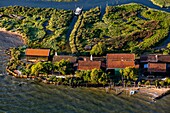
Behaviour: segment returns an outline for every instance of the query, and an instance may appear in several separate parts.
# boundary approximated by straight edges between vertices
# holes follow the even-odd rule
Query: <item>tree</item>
[[[126,67],[125,69],[121,69],[120,72],[122,75],[124,79],[136,81],[138,76],[138,69],[137,69],[134,67]]]
[[[103,55],[106,51],[106,45],[104,43],[100,42],[94,46],[93,47],[91,51],[90,52],[91,55]]]
[[[88,82],[87,83],[91,81],[90,75],[91,73],[92,72],[88,70],[86,71],[85,72],[83,78],[84,82]]]
[[[107,84],[109,80],[109,78],[107,74],[103,72],[100,78],[99,79],[99,83],[103,84],[103,86]]]
[[[35,64],[31,67],[31,75],[33,75],[38,76],[40,72],[41,70],[42,72],[43,67],[43,63],[41,62],[39,62]]]
[[[101,70],[97,70],[96,68],[92,70],[90,74],[91,78],[91,82],[95,84],[98,84],[99,82],[99,80],[101,75],[100,71],[101,73]]]
[[[168,49],[170,50],[170,43],[168,43],[167,48]]]
[[[159,84],[162,86],[160,87],[164,87],[165,86],[165,82],[164,81],[160,81]]]
[[[43,62],[43,65],[42,63],[43,67],[42,72],[48,75],[51,71],[52,73],[53,68],[53,64],[49,61],[50,62]]]
[[[58,62],[55,62],[54,65],[54,71],[56,71],[62,74],[63,75],[69,74],[73,72],[72,71],[73,69],[71,64],[69,60],[64,60],[64,59]]]

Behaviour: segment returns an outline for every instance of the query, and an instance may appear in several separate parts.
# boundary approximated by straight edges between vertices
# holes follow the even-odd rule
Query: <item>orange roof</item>
[[[114,61],[108,60],[107,67],[108,69],[119,68],[124,68],[132,66],[135,66],[135,62],[133,61]]]
[[[91,70],[95,68],[98,69],[102,68],[101,67],[101,61],[78,61],[78,70]]]
[[[135,54],[130,54],[122,53],[124,54],[120,53],[122,54],[107,54],[107,64],[106,64],[108,69],[120,68],[124,68],[132,66],[135,66],[135,60],[134,62],[135,58]]]
[[[148,66],[148,71],[151,72],[166,72],[166,63],[149,63]]]
[[[51,49],[26,49],[26,56],[49,56],[50,50]]]
[[[121,53],[119,54],[107,54],[107,59],[111,59],[117,61],[134,61],[135,59],[135,54]]]

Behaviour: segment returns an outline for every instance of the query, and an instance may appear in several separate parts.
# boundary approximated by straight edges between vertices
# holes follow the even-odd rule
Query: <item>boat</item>
[[[74,13],[74,14],[78,16],[79,15],[81,14],[82,10],[82,8],[78,7],[77,7]]]

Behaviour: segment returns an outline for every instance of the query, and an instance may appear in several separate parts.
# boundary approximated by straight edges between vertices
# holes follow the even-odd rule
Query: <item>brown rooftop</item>
[[[135,66],[135,62],[133,61],[113,61],[115,60],[111,61],[113,60],[108,60],[107,67],[107,69],[122,68],[131,67]]]
[[[135,59],[135,54],[122,53],[120,54],[107,54],[107,59],[111,59],[117,61],[134,61]]]
[[[101,67],[101,61],[78,61],[78,70],[91,70],[95,68],[98,69],[102,68]]]
[[[148,66],[148,71],[151,72],[166,72],[166,63],[149,63]]]
[[[44,56],[48,57],[50,52],[50,49],[26,49],[26,53],[25,51],[26,56]]]
[[[154,54],[149,54],[151,55],[144,55],[140,57],[140,62],[170,62],[170,55]]]
[[[159,56],[158,54],[158,62],[170,62],[170,55],[161,55]]]
[[[135,54],[129,54],[123,53],[121,54],[107,54],[107,58],[106,56],[107,60],[107,64],[105,65],[107,65],[107,69],[122,68],[130,67],[131,66],[135,66]]]

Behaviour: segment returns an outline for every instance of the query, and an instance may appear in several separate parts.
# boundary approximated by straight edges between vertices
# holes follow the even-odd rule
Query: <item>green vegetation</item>
[[[94,38],[98,36],[100,32],[96,29],[93,27],[94,23],[99,22],[100,18],[100,11],[99,7],[95,7],[97,8],[90,9],[89,11],[83,12],[83,14],[79,16],[77,21],[71,34],[70,35],[70,45],[72,53],[81,52],[85,51],[84,48],[86,45],[90,45],[93,43],[91,43]]]
[[[66,60],[60,60],[62,61],[53,63],[49,61],[47,62],[38,62],[34,64],[26,64],[26,66],[24,66],[21,68],[19,69],[23,72],[31,72],[29,73],[28,74],[28,75],[37,76],[41,75],[39,74],[48,75],[53,73],[51,72],[57,72],[61,74],[62,75],[68,75],[73,73],[73,69],[72,71],[73,68],[70,62]]]
[[[83,82],[81,83],[85,83],[90,84],[88,83],[93,84],[100,84],[104,85],[108,84],[110,79],[108,74],[107,74],[101,70],[94,69],[91,71],[86,70],[88,71],[76,71],[76,74],[75,74],[77,78]]]
[[[8,69],[13,70],[17,69],[19,65],[20,66],[21,65],[22,67],[23,63],[22,61],[21,63],[21,59],[20,61],[21,57],[22,53],[21,55],[22,51],[22,48],[11,48],[10,50],[9,48],[9,53],[11,56],[11,58],[8,63],[7,66]]]
[[[134,67],[126,67],[125,69],[121,69],[120,71],[123,81],[121,81],[125,84],[123,85],[130,86],[131,86],[132,82],[136,82],[138,78],[139,74],[138,71],[139,73],[138,69],[137,69]]]
[[[90,52],[91,55],[103,55],[106,51],[106,47],[104,43],[99,42],[98,44],[94,45],[91,51]]]
[[[150,9],[142,5],[136,4],[126,4],[128,5],[116,6],[110,6],[106,7],[106,12],[101,20],[100,7],[93,8],[88,11],[84,11],[79,17],[70,35],[69,42],[72,53],[87,52],[96,55],[100,55],[104,54],[108,52],[129,52],[133,53],[140,54],[145,51],[149,51],[160,43],[167,38],[169,32],[170,24],[170,13]],[[9,30],[17,32],[23,35],[23,38],[28,46],[32,48],[49,48],[55,50],[59,52],[69,52],[67,45],[69,46],[66,39],[66,34],[70,23],[73,17],[73,11],[60,10],[49,8],[31,8],[18,6],[0,8],[0,27],[5,28]],[[91,47],[93,50],[86,49],[86,47]],[[99,50],[100,43],[103,46]]]
[[[162,7],[170,7],[170,0],[151,0],[154,4],[159,6]]]
[[[71,63],[67,60],[62,60],[59,62],[55,62],[54,65],[54,73],[55,71],[61,73],[63,75],[67,75],[73,73],[73,67]]]
[[[59,51],[65,51],[67,42],[66,39],[66,33],[68,29],[70,23],[73,16],[73,12],[72,11],[60,10],[49,8],[36,8],[17,6],[8,6],[10,7],[6,7],[0,8],[0,16],[1,14],[0,21],[0,26],[1,28],[5,28],[8,30],[20,33],[23,37],[28,47],[35,48],[50,48]]]
[[[129,5],[115,6],[108,6],[104,15],[101,20],[101,15],[99,7],[93,8],[88,11],[84,11],[79,17],[70,35],[69,41],[71,50],[72,53],[76,53],[89,52],[93,55],[103,55],[109,52],[129,52],[139,54],[145,51],[149,51],[154,47],[161,43],[162,40],[166,39],[169,33],[170,25],[170,13],[154,10],[138,4],[127,4]],[[66,38],[66,33],[68,29],[70,23],[73,17],[73,11],[58,10],[50,8],[45,9],[43,8],[32,8],[17,6],[12,7],[8,7],[0,8],[0,27],[5,28],[8,30],[17,32],[23,35],[23,39],[24,39],[28,47],[35,48],[49,48],[58,52],[65,52],[68,45]],[[66,60],[62,60],[59,62],[51,63],[53,62],[39,62],[31,64],[32,63],[23,63],[20,59],[24,50],[21,48],[16,49],[10,48],[11,58],[8,64],[8,69],[12,70],[20,70],[24,75],[31,76],[42,77],[41,81],[42,80],[46,80],[50,82],[57,82],[68,85],[80,85],[85,84],[102,85],[104,86],[109,84],[110,80],[109,75],[101,70],[94,69],[91,71],[76,71],[74,74],[73,66],[70,62]],[[120,71],[122,77],[119,75],[112,77],[112,79],[119,78],[119,83],[127,86],[131,86],[132,82],[136,82],[138,78],[138,71],[133,67],[128,67]],[[170,48],[169,44],[166,49],[162,50],[165,54],[169,54]],[[162,82],[158,81],[154,84],[164,86],[165,83],[169,84],[169,82]],[[65,78],[57,78],[56,74],[57,75],[63,75]],[[141,84],[150,84],[150,81],[146,81]],[[91,50],[84,48],[87,46],[92,48]]]
[[[165,55],[166,55],[170,54],[170,43],[168,43],[166,47],[167,48],[163,48],[160,50],[155,52],[161,53]]]
[[[103,17],[101,21],[100,18],[100,10],[98,7],[85,12],[80,16],[79,17],[77,22],[75,25],[71,35],[70,36],[70,43],[71,49],[73,53],[87,51],[84,47],[87,45],[92,46],[92,47],[101,42],[106,45],[106,52],[130,52],[139,54],[144,51],[151,49],[156,46],[163,40],[167,38],[169,32],[170,24],[170,15],[169,13],[150,9],[142,5],[136,4],[126,4],[128,5],[116,6],[110,6],[106,7],[106,12]]]

